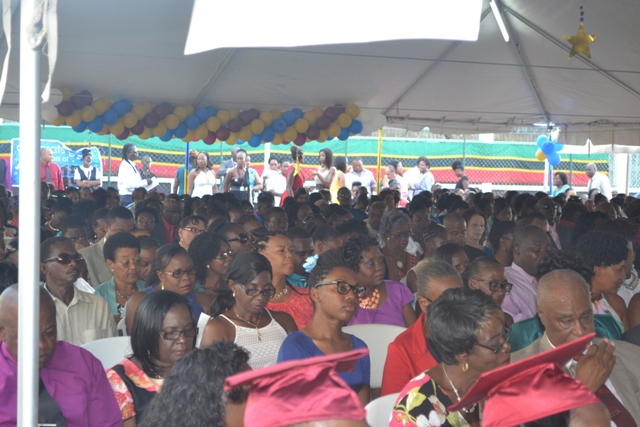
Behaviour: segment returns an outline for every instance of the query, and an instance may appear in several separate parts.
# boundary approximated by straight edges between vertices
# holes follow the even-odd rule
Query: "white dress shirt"
[[[118,172],[118,190],[120,195],[131,195],[136,188],[143,187],[147,185],[146,179],[142,179],[139,171],[134,163],[127,159],[123,159],[121,163]]]
[[[611,187],[609,179],[607,175],[598,172],[589,180],[588,185],[588,191],[596,187],[600,192],[603,195],[608,199],[612,199]]]
[[[362,168],[364,169],[358,174],[352,170],[349,173],[345,174],[346,187],[351,189],[353,182],[361,182],[361,185],[369,189],[371,195],[375,191],[377,183],[372,172],[367,169]]]

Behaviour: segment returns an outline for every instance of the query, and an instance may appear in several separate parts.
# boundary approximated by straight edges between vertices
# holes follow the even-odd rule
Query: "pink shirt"
[[[537,282],[535,278],[527,273],[520,267],[513,262],[511,266],[506,268],[505,271],[508,281],[514,285],[511,292],[505,296],[502,306],[503,311],[511,315],[516,323],[517,322],[534,317],[536,313],[536,306],[537,298],[536,294],[537,288]]]

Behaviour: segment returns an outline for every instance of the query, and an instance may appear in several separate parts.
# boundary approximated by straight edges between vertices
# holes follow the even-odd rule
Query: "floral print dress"
[[[430,377],[424,372],[408,383],[400,393],[392,412],[389,427],[470,427],[469,423],[465,420],[459,412],[447,413],[447,407],[452,405],[451,401]]]

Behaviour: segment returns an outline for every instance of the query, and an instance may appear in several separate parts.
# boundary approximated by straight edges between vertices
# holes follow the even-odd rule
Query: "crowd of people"
[[[40,269],[39,423],[63,426],[366,426],[364,406],[374,398],[398,393],[389,426],[491,426],[490,400],[467,403],[467,392],[509,363],[535,359],[541,353],[557,355],[558,370],[548,374],[548,393],[582,393],[583,401],[546,403],[536,412],[502,407],[514,425],[540,426],[581,425],[630,427],[640,425],[640,289],[636,261],[640,219],[640,199],[594,191],[586,201],[572,193],[558,172],[555,195],[508,192],[498,195],[473,189],[459,161],[451,166],[459,180],[453,190],[436,185],[427,157],[419,157],[415,170],[404,172],[399,161],[390,161],[378,195],[376,180],[357,157],[348,167],[347,158],[322,149],[318,171],[307,177],[302,174],[303,149],[293,146],[289,165],[272,158],[262,177],[251,170],[245,151],[236,149],[220,171],[213,171],[208,154],[191,152],[192,166],[179,171],[171,195],[147,189],[155,177],[137,168],[137,147],[126,144],[117,188],[103,189],[89,158],[76,180],[77,188],[49,188],[57,175],[43,151]],[[18,198],[0,185],[0,213],[6,244],[0,270],[0,426],[16,424],[19,236]],[[344,325],[395,325],[406,329],[389,345],[380,389],[371,388],[371,359],[364,341],[344,331]],[[117,335],[130,336],[132,354],[107,370],[80,345]],[[532,380],[510,390],[525,396],[540,385]],[[491,397],[510,384],[494,379]],[[581,348],[569,344],[583,339]]]

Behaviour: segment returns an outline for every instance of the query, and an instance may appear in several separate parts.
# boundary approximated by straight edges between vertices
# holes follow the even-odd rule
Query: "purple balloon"
[[[252,113],[249,111],[251,110],[245,110],[241,112],[240,111],[239,118],[244,126],[249,125],[253,119],[252,118]]]
[[[85,90],[79,93],[79,95],[82,97],[83,102],[83,106],[91,106],[93,102],[93,97],[91,93],[89,91]]]
[[[160,119],[158,115],[154,113],[148,113],[143,119],[144,126],[148,127],[149,128],[154,128],[159,125],[158,124]]]
[[[131,129],[131,133],[135,135],[139,135],[143,133],[144,131],[144,126],[142,122],[140,121],[138,121]]]
[[[216,132],[216,138],[222,141],[226,141],[229,138],[230,134],[230,133],[229,129],[223,126]]]
[[[260,112],[259,110],[255,108],[252,108],[248,110],[251,115],[251,121],[252,121],[259,118],[260,116]]]
[[[338,115],[346,112],[346,108],[343,105],[339,104],[335,104],[334,107],[338,112]]]
[[[309,127],[306,133],[306,136],[311,140],[317,140],[320,136],[320,130],[316,127]]]
[[[325,116],[328,117],[331,122],[335,122],[340,113],[339,111],[340,110],[335,107],[328,107],[325,111]]]
[[[214,144],[216,140],[216,133],[212,132],[209,132],[207,136],[207,137],[204,138],[203,141],[205,144],[210,145]]]
[[[125,129],[121,134],[117,135],[116,136],[117,139],[122,140],[126,139],[130,134],[130,130],[127,128],[125,128]]]
[[[229,121],[228,126],[230,131],[233,132],[238,132],[242,129],[243,125],[243,121],[242,120],[238,118],[234,118]]]
[[[74,109],[74,108],[73,104],[69,101],[63,101],[56,107],[58,111],[61,116],[68,117],[73,113]]]
[[[83,99],[81,95],[79,94],[75,94],[70,98],[70,102],[75,110],[77,110],[81,109],[84,105]]]
[[[298,133],[298,134],[294,141],[293,141],[295,145],[300,146],[304,145],[304,144],[306,141],[306,134],[304,133]]]
[[[317,128],[321,130],[325,130],[329,128],[331,123],[331,120],[326,116],[321,116],[316,120],[316,124]]]

